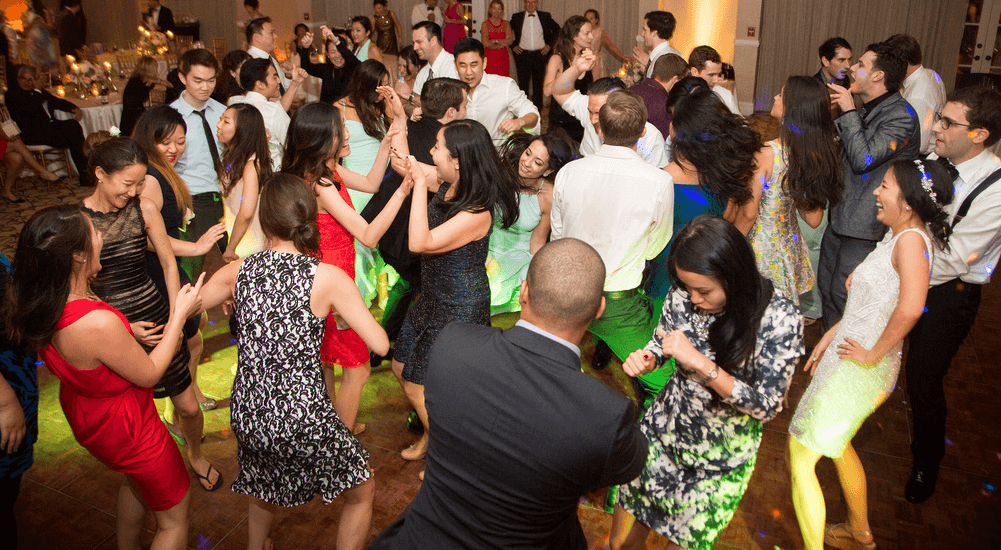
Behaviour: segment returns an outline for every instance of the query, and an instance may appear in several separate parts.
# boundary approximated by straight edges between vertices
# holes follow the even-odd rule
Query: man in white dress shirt
[[[1001,92],[983,87],[969,87],[956,90],[951,94],[932,130],[935,140],[935,155],[948,160],[958,170],[953,201],[945,209],[953,228],[946,251],[936,249],[933,254],[930,283],[925,312],[910,333],[906,365],[908,394],[913,413],[914,433],[911,448],[913,459],[912,473],[905,489],[905,498],[912,503],[924,502],[934,493],[940,462],[945,453],[945,433],[946,403],[943,388],[943,379],[953,358],[972,327],[980,304],[982,286],[988,283],[1001,255],[1001,183],[993,182],[991,176],[1001,170],[1001,160],[987,149],[1001,139]]]
[[[408,99],[420,107],[420,94],[426,81],[435,78],[445,77],[459,79],[453,55],[444,50],[442,43],[442,28],[436,23],[429,21],[423,21],[413,26],[412,34],[413,46],[420,59],[427,61],[426,65],[418,72],[413,89]]]
[[[469,99],[466,118],[476,120],[484,125],[490,133],[495,146],[500,147],[511,133],[523,129],[536,135],[540,130],[538,110],[512,78],[485,73],[486,64],[485,51],[481,42],[474,38],[465,38],[458,41],[453,49],[457,71],[461,80],[470,86]]]
[[[712,46],[702,45],[693,49],[688,59],[690,74],[704,79],[733,114],[741,115],[735,98],[731,92],[718,84],[721,78],[722,68],[722,62],[719,54]]]
[[[941,77],[933,70],[922,66],[922,54],[920,46],[916,39],[911,36],[903,34],[895,34],[885,41],[900,51],[907,63],[906,76],[902,84],[901,94],[914,109],[919,122],[921,137],[921,155],[928,155],[935,147],[935,138],[932,131],[932,127],[935,121],[935,113],[941,112],[946,100],[946,90]]]
[[[412,11],[412,25],[416,25],[423,21],[431,21],[437,23],[441,28],[444,24],[444,18],[440,7],[438,7],[438,0],[426,0],[415,5]]]
[[[672,13],[664,11],[652,11],[645,14],[642,35],[644,46],[651,49],[649,53],[642,48],[634,47],[634,57],[646,66],[646,78],[652,77],[654,64],[659,57],[665,54],[672,53],[683,57],[680,52],[671,46],[669,41],[672,37],[676,26],[676,20]]]
[[[562,72],[554,84],[552,97],[562,106],[565,111],[579,120],[584,128],[584,135],[580,149],[582,155],[587,156],[595,153],[601,146],[599,112],[612,92],[627,89],[619,78],[604,77],[593,82],[588,89],[588,95],[582,94],[572,86],[579,76],[593,67],[597,56],[589,49],[585,49],[575,62]],[[666,141],[662,133],[652,123],[646,122],[636,144],[638,153],[643,160],[657,168],[662,168],[669,163]]]
[[[246,38],[249,45],[247,52],[252,58],[267,59],[273,65],[280,80],[279,86],[280,102],[285,111],[289,110],[295,97],[302,80],[297,81],[290,78],[286,74],[272,54],[277,42],[277,34],[269,17],[262,17],[250,21],[246,28]]]
[[[670,239],[673,228],[674,189],[671,176],[643,160],[637,152],[636,144],[647,123],[647,112],[642,99],[634,92],[622,90],[610,93],[597,114],[604,143],[594,154],[567,164],[560,170],[555,182],[551,216],[553,240],[570,237],[585,241],[597,250],[606,266],[604,289],[606,308],[602,316],[590,324],[589,332],[622,361],[630,353],[645,346],[657,323],[652,300],[643,293],[641,283],[646,262],[661,253]],[[598,369],[606,367],[610,356],[599,353],[597,345],[591,364]]]
[[[247,103],[252,105],[260,111],[269,134],[269,149],[272,166],[276,172],[280,169],[290,118],[278,102],[273,101],[279,97],[278,82],[278,76],[273,66],[265,59],[252,59],[245,62],[240,68],[240,85],[248,92],[243,96],[233,96],[230,101],[230,105],[238,103]]]

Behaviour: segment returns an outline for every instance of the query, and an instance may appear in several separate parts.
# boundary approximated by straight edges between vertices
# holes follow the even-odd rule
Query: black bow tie
[[[536,17],[536,14],[532,13],[527,16],[529,17]]]

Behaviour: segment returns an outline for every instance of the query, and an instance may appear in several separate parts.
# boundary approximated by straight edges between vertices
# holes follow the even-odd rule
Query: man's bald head
[[[597,317],[601,305],[605,274],[605,267],[599,254],[589,245],[577,239],[567,238],[550,242],[542,247],[533,257],[526,278],[527,292],[524,296],[527,303],[522,306],[530,309],[534,317],[556,328],[571,330],[583,329]]]

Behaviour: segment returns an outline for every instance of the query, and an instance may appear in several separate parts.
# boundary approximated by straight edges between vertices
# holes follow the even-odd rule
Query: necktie
[[[429,65],[428,81],[429,80],[435,78],[433,70],[433,68]]]
[[[268,56],[271,62],[279,76],[279,87],[280,95],[284,97],[286,90],[281,81],[281,76],[283,73],[281,68],[275,58],[271,56]]]
[[[212,158],[214,167],[217,171],[221,164],[217,148],[211,127],[207,120],[203,109],[202,111],[193,111],[200,116],[204,132]]]

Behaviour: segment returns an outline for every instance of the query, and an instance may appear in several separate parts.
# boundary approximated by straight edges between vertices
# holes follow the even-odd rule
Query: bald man
[[[604,263],[593,247],[573,238],[546,243],[532,260],[520,293],[521,319],[508,331],[456,322],[447,326],[432,348],[424,393],[432,427],[424,484],[408,508],[373,543],[369,549],[468,548],[521,548],[584,549],[588,546],[576,514],[579,498],[591,490],[632,480],[638,475],[646,460],[647,442],[634,423],[635,409],[631,401],[581,371],[579,343],[590,323],[603,312]]]

